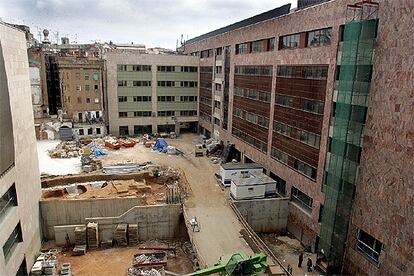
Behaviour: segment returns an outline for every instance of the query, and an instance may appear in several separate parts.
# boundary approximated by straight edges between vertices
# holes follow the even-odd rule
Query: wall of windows
[[[175,66],[157,66],[157,71],[160,72],[175,72]]]
[[[175,100],[175,96],[158,96],[157,99],[158,101],[163,102],[174,102]]]
[[[139,87],[144,86],[151,86],[151,81],[133,81],[133,86]]]
[[[15,184],[13,184],[0,199],[0,218],[6,213],[8,209],[14,206],[16,206],[18,205],[17,200],[17,196],[15,186]]]
[[[158,81],[157,84],[158,86],[163,87],[174,87],[175,85],[175,81]]]
[[[151,111],[134,111],[134,117],[151,117]]]
[[[180,96],[180,101],[183,102],[197,102],[197,96]]]
[[[151,96],[133,96],[133,101],[136,102],[147,102],[151,101]]]
[[[181,87],[197,87],[198,85],[197,81],[181,81],[180,84]]]
[[[290,66],[280,65],[282,66],[278,66],[277,75],[277,77],[291,78],[314,79],[326,80],[327,78],[328,70],[328,66],[308,66],[298,65]]]
[[[180,116],[197,116],[197,110],[183,110],[185,111],[180,111]]]
[[[3,251],[4,257],[6,261],[7,262],[11,256],[14,250],[18,243],[23,242],[21,227],[20,222],[19,222],[14,229],[8,238],[3,246]]]

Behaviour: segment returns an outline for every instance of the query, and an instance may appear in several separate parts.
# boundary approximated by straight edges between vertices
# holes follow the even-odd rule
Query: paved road
[[[252,255],[254,253],[240,234],[242,227],[236,216],[227,202],[227,193],[221,190],[216,181],[214,175],[219,170],[219,166],[214,164],[206,157],[194,157],[194,142],[187,141],[192,137],[185,137],[181,140],[171,141],[171,143],[176,145],[187,154],[182,157],[188,161],[178,164],[185,171],[187,179],[191,187],[192,191],[191,195],[186,201],[184,206],[186,217],[191,218],[196,217],[200,225],[200,232],[195,232],[189,231],[190,237],[198,252],[200,259],[202,265],[210,266],[216,263],[220,257],[227,259],[234,253],[239,252],[243,252],[248,255]]]

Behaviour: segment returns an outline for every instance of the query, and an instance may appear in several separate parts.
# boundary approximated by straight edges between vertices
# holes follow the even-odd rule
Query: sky
[[[189,39],[288,3],[292,3],[292,8],[296,6],[297,0],[179,0],[172,1],[161,0],[0,0],[0,18],[5,22],[28,25],[37,40],[39,37],[38,33],[44,29],[48,29],[50,33],[49,37],[52,42],[56,42],[57,37],[68,36],[71,42],[83,43],[102,42],[127,43],[144,44],[148,47],[162,47],[175,49],[176,41],[183,33],[184,39]]]

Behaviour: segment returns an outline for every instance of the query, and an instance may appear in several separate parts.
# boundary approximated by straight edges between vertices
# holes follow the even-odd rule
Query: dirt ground
[[[184,209],[187,219],[196,217],[200,227],[200,232],[190,233],[190,237],[198,251],[201,263],[210,266],[216,263],[221,258],[225,260],[231,257],[232,253],[243,252],[247,255],[253,255],[253,252],[244,239],[242,238],[240,233],[242,226],[234,213],[228,203],[228,190],[222,191],[213,175],[219,171],[219,165],[211,162],[210,158],[206,157],[195,157],[194,154],[195,145],[200,143],[199,136],[192,134],[183,134],[177,139],[166,139],[168,144],[174,146],[185,154],[179,155],[168,155],[164,153],[153,152],[149,149],[140,144],[132,148],[123,148],[119,150],[108,150],[108,156],[102,158],[102,165],[107,166],[122,163],[139,163],[150,161],[154,164],[165,166],[170,166],[183,171],[187,180],[191,190],[190,195],[185,202]]]
[[[286,268],[289,263],[291,266],[293,275],[320,275],[316,272],[307,272],[307,266],[306,268],[307,259],[311,258],[314,266],[316,263],[316,254],[313,254],[304,252],[305,248],[301,245],[299,241],[293,237],[287,235],[267,234],[259,234],[260,237],[272,251],[280,261],[281,260]],[[301,269],[298,266],[299,256],[301,252],[304,253],[304,257]]]
[[[58,255],[59,269],[63,263],[71,263],[71,270],[74,276],[95,276],[108,275],[112,276],[127,275],[127,269],[132,266],[132,259],[134,255],[144,252],[149,252],[144,250],[140,250],[139,246],[144,245],[166,245],[176,247],[176,256],[170,253],[167,257],[167,263],[166,270],[179,274],[187,274],[193,272],[193,261],[190,241],[183,239],[181,240],[165,241],[158,241],[160,240],[144,242],[135,247],[123,247],[107,249],[101,249],[88,251],[86,255],[80,256],[73,256],[69,253],[60,252]],[[53,244],[49,244],[43,249],[54,248]]]

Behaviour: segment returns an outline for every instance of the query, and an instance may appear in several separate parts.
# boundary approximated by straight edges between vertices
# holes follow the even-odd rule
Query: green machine
[[[214,274],[225,275],[258,275],[266,271],[267,267],[267,255],[260,253],[253,256],[248,257],[243,253],[235,253],[226,264],[220,262],[211,267],[197,271],[188,275],[188,276],[197,275],[197,276],[204,275],[210,275]]]

